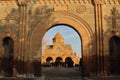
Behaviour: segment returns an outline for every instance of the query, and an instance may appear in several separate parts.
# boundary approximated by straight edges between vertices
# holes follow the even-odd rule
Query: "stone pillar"
[[[25,74],[25,69],[24,71],[25,66],[25,62],[26,56],[25,57],[26,51],[26,37],[27,33],[26,29],[27,21],[27,2],[24,1],[26,0],[18,0],[18,4],[20,13],[20,17],[19,30],[19,54],[18,55],[20,58],[19,70],[20,68],[21,70],[20,74]]]
[[[97,66],[98,70],[97,68],[98,72],[97,71],[98,75],[103,75],[104,73],[104,60],[103,47],[103,29],[102,16],[102,6],[103,0],[94,0],[95,12],[95,27],[96,41],[96,47],[97,61]]]

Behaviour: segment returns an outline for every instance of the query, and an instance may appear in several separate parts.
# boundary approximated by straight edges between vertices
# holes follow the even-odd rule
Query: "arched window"
[[[60,47],[59,49],[58,47],[58,53],[62,52],[61,51]]]

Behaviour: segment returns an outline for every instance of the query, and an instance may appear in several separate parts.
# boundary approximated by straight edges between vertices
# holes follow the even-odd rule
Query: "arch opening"
[[[54,66],[59,67],[57,66],[62,66],[63,59],[61,58],[63,57],[57,57],[55,61]]]
[[[120,37],[116,36],[114,36],[110,38],[109,43],[109,50],[110,64],[110,74],[114,75],[119,74],[120,74]]]
[[[80,57],[82,57],[82,47],[81,43],[82,43],[81,37],[78,33],[76,29],[74,29],[74,27],[64,24],[56,24],[58,25],[53,25],[53,26],[46,30],[47,31],[44,36],[43,38],[42,45],[42,62],[44,66],[45,63],[43,62],[47,61],[48,57],[52,57],[52,59],[48,58],[50,59],[48,61],[52,60],[52,64],[50,65],[53,65],[48,67],[52,67],[52,69],[46,72],[45,69],[41,72],[44,73],[45,73],[49,75],[48,73],[51,72],[49,73],[54,73],[54,70],[56,70],[56,68],[60,68],[62,72],[62,70],[64,70],[66,74],[64,75],[67,75],[67,69],[72,68],[74,65],[75,64],[79,65]],[[75,67],[79,69],[79,66],[77,66]],[[71,71],[71,73],[68,74],[72,75],[72,70]],[[75,74],[76,74],[76,71],[73,71]],[[77,76],[81,74],[79,74],[77,75],[74,76]],[[57,74],[60,72],[56,73]],[[44,60],[45,59],[47,60]]]
[[[51,57],[47,57],[46,59],[46,63],[52,63],[50,62],[54,59]]]
[[[14,43],[13,39],[9,37],[5,37],[3,40],[3,44],[2,44],[4,49],[3,54],[2,63],[2,67],[4,72],[4,76],[11,77],[13,76],[13,69],[14,59],[13,61],[14,57]]]
[[[73,49],[73,53],[77,55],[75,56],[82,57],[82,40],[81,36],[75,28],[69,25],[65,24],[57,24],[55,25],[54,25],[47,30],[43,38],[42,45],[42,53],[45,53],[43,52],[45,48],[46,47],[44,46],[49,44],[49,48],[52,48],[53,46],[55,41],[57,41],[53,38],[57,33],[61,33],[59,34],[63,37],[63,41],[60,41],[65,44],[70,44],[72,49]],[[58,47],[57,50],[59,53],[61,50],[61,48]]]
[[[53,14],[54,16],[56,16],[55,19],[55,22],[54,20],[51,22],[48,21],[48,22],[43,25],[42,25],[38,23],[34,29],[33,31],[29,31],[33,33],[29,36],[30,42],[30,51],[31,49],[30,54],[32,55],[30,55],[31,57],[29,58],[33,58],[33,56],[35,56],[39,53],[35,53],[37,52],[35,51],[40,49],[41,54],[42,52],[41,57],[45,58],[47,57],[43,57],[44,55],[44,50],[46,46],[43,46],[43,43],[47,44],[45,43],[47,43],[49,39],[44,41],[43,40],[44,37],[46,33],[55,27],[59,25],[61,26],[62,25],[66,26],[72,29],[76,32],[79,37],[78,41],[79,40],[80,40],[82,44],[80,44],[76,42],[78,44],[79,44],[80,47],[78,47],[81,52],[81,53],[78,53],[82,56],[79,56],[84,58],[84,62],[88,61],[86,60],[89,59],[90,59],[88,55],[82,53],[87,53],[85,52],[87,51],[88,53],[89,49],[89,43],[91,40],[91,38],[93,35],[92,29],[90,27],[87,23],[86,21],[85,21],[81,18],[77,16],[71,14],[69,15],[59,13],[61,14],[57,14],[54,15],[54,13],[53,13],[51,17],[48,19],[52,19]],[[62,49],[59,47],[57,47],[57,52],[62,52]],[[49,49],[53,48],[52,44],[49,44],[51,45],[46,48],[51,48]],[[58,19],[61,21],[56,22],[56,19]],[[85,65],[88,69],[87,63],[85,63]],[[74,54],[78,55],[77,51],[76,53],[75,51]],[[55,59],[53,56],[53,61],[55,61]],[[42,33],[41,34],[38,32],[42,31]],[[40,61],[44,61],[43,64],[45,61],[41,58],[42,60]],[[37,44],[40,44],[40,46],[37,46]],[[63,58],[63,62],[65,59],[66,58]],[[58,16],[56,15],[61,15],[63,16]],[[62,54],[60,57],[63,56]],[[36,42],[34,41],[35,39],[36,41]],[[86,71],[87,73],[87,68]],[[51,36],[50,34],[49,36]],[[88,54],[90,54],[89,52]],[[86,57],[87,59],[85,59]],[[67,24],[69,25],[66,25]],[[54,34],[54,31],[53,32]]]
[[[72,57],[68,57],[64,59],[66,60],[65,61],[66,67],[73,67],[73,65],[74,61],[70,58]]]

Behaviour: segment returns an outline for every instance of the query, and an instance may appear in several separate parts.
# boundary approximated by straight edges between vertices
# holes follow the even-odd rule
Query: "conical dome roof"
[[[57,32],[54,38],[55,39],[64,39],[62,35],[58,32]]]

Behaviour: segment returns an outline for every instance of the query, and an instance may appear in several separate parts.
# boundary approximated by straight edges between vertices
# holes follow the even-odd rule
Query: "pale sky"
[[[65,45],[66,44],[71,44],[71,46],[74,52],[75,51],[77,55],[77,56],[81,57],[81,40],[79,36],[75,30],[65,25],[58,25],[56,26],[55,26],[47,31],[43,38],[43,42],[42,40],[43,44],[43,50],[46,44],[47,45],[52,45],[52,40],[54,36],[55,36],[57,32],[61,33],[61,34],[64,38]]]

